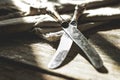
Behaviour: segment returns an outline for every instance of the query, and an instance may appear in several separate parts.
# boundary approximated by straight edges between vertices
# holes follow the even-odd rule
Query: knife
[[[68,24],[69,23],[62,20],[63,19],[58,19],[60,23],[61,20],[62,24],[61,25],[63,30],[64,30],[65,33],[64,34],[62,37],[65,37],[69,39],[66,39],[70,41],[71,38],[71,41],[69,45],[68,44],[67,42],[66,44],[68,48],[67,47],[64,52],[64,49],[60,49],[61,47],[64,47],[62,44],[62,41],[60,45],[61,46],[60,48],[58,46],[58,50],[59,48],[58,52],[56,52],[57,54],[56,53],[54,58],[53,56],[53,58],[49,65],[47,66],[50,68],[55,68],[57,67],[62,63],[69,51],[71,46],[72,46],[73,41],[79,46],[88,58],[91,63],[94,67],[98,69],[102,67],[103,66],[103,62],[102,60],[96,51],[89,43],[85,36],[77,29],[77,23],[76,21],[77,17],[75,17],[79,14],[76,14],[78,7],[77,5],[76,7],[75,14],[72,19],[70,23]],[[68,36],[65,36],[66,35]]]
[[[65,59],[69,52],[71,48],[73,41],[70,37],[69,39],[69,36],[64,32],[60,40],[60,42],[56,52],[49,64],[48,63],[48,68],[54,69],[55,68],[59,67]],[[72,17],[71,22],[74,21],[75,21],[75,18],[77,20],[82,13],[84,11],[85,7],[78,8],[78,6],[76,6],[76,7],[73,18]]]

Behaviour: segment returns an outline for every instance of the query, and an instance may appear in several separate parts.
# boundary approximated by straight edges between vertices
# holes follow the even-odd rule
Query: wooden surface
[[[120,23],[119,25],[116,21],[114,24],[112,24],[100,26],[97,28],[92,29],[85,32],[84,33],[88,38],[91,44],[97,51],[102,58],[104,63],[104,67],[98,70],[97,70],[82,56],[84,56],[83,53],[82,53],[74,43],[69,55],[62,66],[60,68],[53,70],[47,68],[47,66],[49,62],[54,54],[59,43],[59,41],[57,42],[51,42],[51,43],[45,40],[39,38],[34,35],[28,33],[20,34],[14,36],[3,38],[2,36],[0,39],[0,80],[119,80],[120,78]]]

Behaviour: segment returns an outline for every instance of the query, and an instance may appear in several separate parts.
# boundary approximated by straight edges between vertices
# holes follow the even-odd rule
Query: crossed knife
[[[75,10],[72,18],[70,22],[68,22],[62,19],[62,18],[56,11],[52,12],[48,11],[46,13],[53,17],[55,19],[60,23],[62,28],[64,32],[64,33],[61,38],[58,48],[55,54],[52,59],[48,65],[48,67],[53,69],[56,68],[57,68],[62,64],[69,52],[73,43],[74,42],[85,54],[89,60],[92,65],[97,69],[101,68],[102,66],[103,68],[103,62],[102,60],[96,51],[89,43],[85,36],[77,29],[77,21],[79,17],[82,14],[86,7],[85,6],[87,5],[76,5],[75,8]]]

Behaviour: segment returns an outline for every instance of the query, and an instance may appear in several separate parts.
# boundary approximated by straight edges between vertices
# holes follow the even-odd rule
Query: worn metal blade
[[[89,43],[85,36],[78,30],[76,26],[77,26],[76,22],[74,21],[72,21],[70,25],[69,23],[69,25],[66,29],[64,26],[62,27],[63,29],[66,33],[66,35],[67,33],[69,37],[81,48],[90,61],[92,65],[96,68],[101,68],[103,65],[103,61],[102,60],[96,51]]]
[[[61,38],[59,45],[55,54],[52,59],[48,65],[48,69],[49,68],[53,69],[59,67],[65,59],[70,50],[71,47],[73,42],[69,36],[65,33],[64,33]]]

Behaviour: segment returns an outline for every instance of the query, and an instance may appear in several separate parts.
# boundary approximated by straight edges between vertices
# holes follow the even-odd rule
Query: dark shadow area
[[[104,0],[100,1],[95,1],[87,3],[86,9],[92,9],[104,7],[109,6],[113,6],[117,4],[119,4],[120,1],[118,0]],[[58,12],[61,14],[74,12],[75,3],[74,5],[72,4],[68,4],[70,3],[66,4],[62,4],[63,7],[64,5],[63,9],[61,6],[59,9],[59,6],[54,6],[56,7]],[[64,7],[69,7],[67,10],[65,9],[64,8]],[[52,1],[53,0],[51,0],[51,1]]]
[[[0,40],[0,45],[1,45],[0,49],[1,47],[0,51],[4,49],[8,49],[7,50],[0,52],[2,55],[0,57],[0,62],[7,64],[6,67],[7,66],[11,65],[9,66],[13,67],[11,66],[20,67],[21,71],[22,70],[21,68],[27,69],[29,70],[33,70],[34,72],[36,71],[41,73],[41,75],[39,75],[39,78],[43,80],[44,80],[44,77],[41,76],[45,74],[52,76],[58,77],[59,78],[63,78],[67,80],[77,80],[71,77],[67,76],[57,73],[46,70],[36,66],[34,65],[37,65],[37,61],[36,63],[35,58],[33,54],[32,53],[31,47],[27,46],[28,45],[32,43],[36,43],[40,42],[45,43],[49,43],[49,42],[43,39],[39,39],[38,37],[31,33],[27,33],[27,32],[25,33],[17,34],[13,36],[6,37]],[[23,57],[22,58],[22,59],[20,58],[13,58],[12,60],[12,56],[15,57],[13,56],[17,56],[15,55]],[[23,61],[20,60],[24,59],[28,61],[29,62]],[[25,45],[25,46],[22,45],[26,44]],[[22,51],[20,50],[23,49]],[[6,52],[5,54],[3,53]],[[30,80],[29,77],[28,79]],[[54,45],[53,43],[52,45]],[[23,47],[20,47],[21,46]],[[32,64],[33,63],[35,64]]]
[[[119,58],[120,54],[120,49],[115,46],[113,42],[113,44],[108,41],[100,35],[96,35],[98,36],[94,36],[98,39],[94,41],[93,39],[94,44],[99,46],[106,54],[107,55],[113,60],[118,63],[116,64],[119,65],[120,65],[120,56]]]
[[[12,0],[3,0],[5,1],[0,0],[0,20],[11,19],[9,18],[13,19],[11,18],[21,17],[23,15],[21,13],[23,12],[20,12],[17,6],[15,6]],[[13,6],[14,6],[14,7],[13,8]]]
[[[112,1],[108,0],[101,0],[103,1],[98,1],[89,3],[87,7],[87,9],[91,9],[103,7],[116,5],[117,4],[120,2],[119,0],[110,0]],[[95,4],[96,4],[96,5],[95,6]]]
[[[33,39],[33,37],[32,37],[29,35],[25,34],[21,35],[23,34],[18,35],[20,34],[12,36],[6,37],[2,37],[2,39],[0,39],[0,63],[2,66],[2,63],[6,63],[7,64],[2,67],[4,67],[12,68],[12,69],[12,72],[8,72],[10,71],[5,68],[4,71],[3,69],[0,75],[3,74],[3,76],[3,77],[8,76],[10,77],[7,77],[13,80],[19,79],[23,80],[22,79],[30,80],[30,77],[32,77],[31,80],[33,79],[37,79],[42,78],[40,79],[44,80],[44,76],[43,78],[42,75],[37,76],[35,75],[34,71],[33,74],[35,76],[37,77],[34,77],[31,75],[32,74],[28,72],[30,71],[26,71],[25,73],[25,70],[21,68],[17,70],[15,69],[19,67],[20,67],[24,67],[21,65],[21,66],[17,64],[19,64],[19,62],[24,62],[24,60],[28,62],[28,63],[31,62],[37,65],[37,63],[35,59],[35,55],[34,57],[33,52],[30,46],[29,45],[30,43],[34,43],[32,42],[31,42],[30,38]],[[15,67],[13,66],[16,65],[17,65],[19,66],[17,67]],[[14,74],[16,76],[14,76],[10,74]],[[13,65],[10,65],[11,62]],[[21,74],[19,77],[19,73]],[[13,61],[14,59],[16,61]],[[27,77],[25,76],[26,74],[27,76]],[[23,74],[20,73],[22,73],[23,71]],[[13,60],[11,60],[12,58]],[[13,67],[15,68],[13,68],[11,67]],[[3,71],[4,73],[2,73]],[[7,80],[6,78],[5,80]],[[28,37],[25,37],[26,36]],[[34,38],[35,39],[35,36]],[[27,67],[26,68],[27,70]],[[4,74],[5,73],[5,76]]]
[[[90,17],[88,17],[86,16],[90,14],[88,13],[86,13],[82,15],[79,19],[79,23],[83,23],[92,22],[98,22],[102,21],[100,22],[106,21],[110,21],[119,19],[120,15],[118,14],[112,15],[111,13],[111,16],[107,15],[101,15],[103,14]]]
[[[119,29],[118,25],[119,27],[120,25],[119,21],[120,23],[120,19],[117,20],[113,20],[108,23],[106,23],[102,25],[95,27],[83,32],[84,36],[85,35],[88,39],[90,35],[93,35],[99,31],[105,31],[115,29]]]
[[[16,66],[21,68],[22,69],[31,70],[45,74],[52,75],[50,76],[55,76],[60,78],[64,78],[66,80],[77,80],[74,78],[70,77],[57,73],[49,71],[46,70],[36,66],[35,65],[27,64],[23,62],[21,62],[11,59],[0,56],[0,59],[1,63],[0,64],[6,64],[8,66]],[[41,77],[43,76],[39,76],[40,80],[43,79],[41,80],[45,80]]]
[[[89,11],[88,13],[84,13],[79,19],[79,21],[80,23],[93,22],[105,21],[116,20],[120,18],[120,14],[116,11],[118,10],[119,12],[120,2],[120,1],[115,1],[115,5],[114,2],[112,5],[106,4],[105,6],[101,6],[100,8],[100,6],[98,7],[92,6],[94,11],[96,12],[94,13],[91,11]],[[109,13],[104,13],[105,12],[103,11],[109,12],[110,9],[112,11]],[[104,1],[108,1],[107,0],[105,0],[101,2],[105,3],[104,2]],[[116,10],[115,12],[113,11]],[[90,16],[89,13],[89,12],[90,12]],[[98,6],[97,4],[96,6]],[[88,9],[89,10],[89,6]],[[92,10],[91,8],[90,10]],[[104,12],[102,13],[100,12]],[[99,2],[98,3],[99,5]]]

